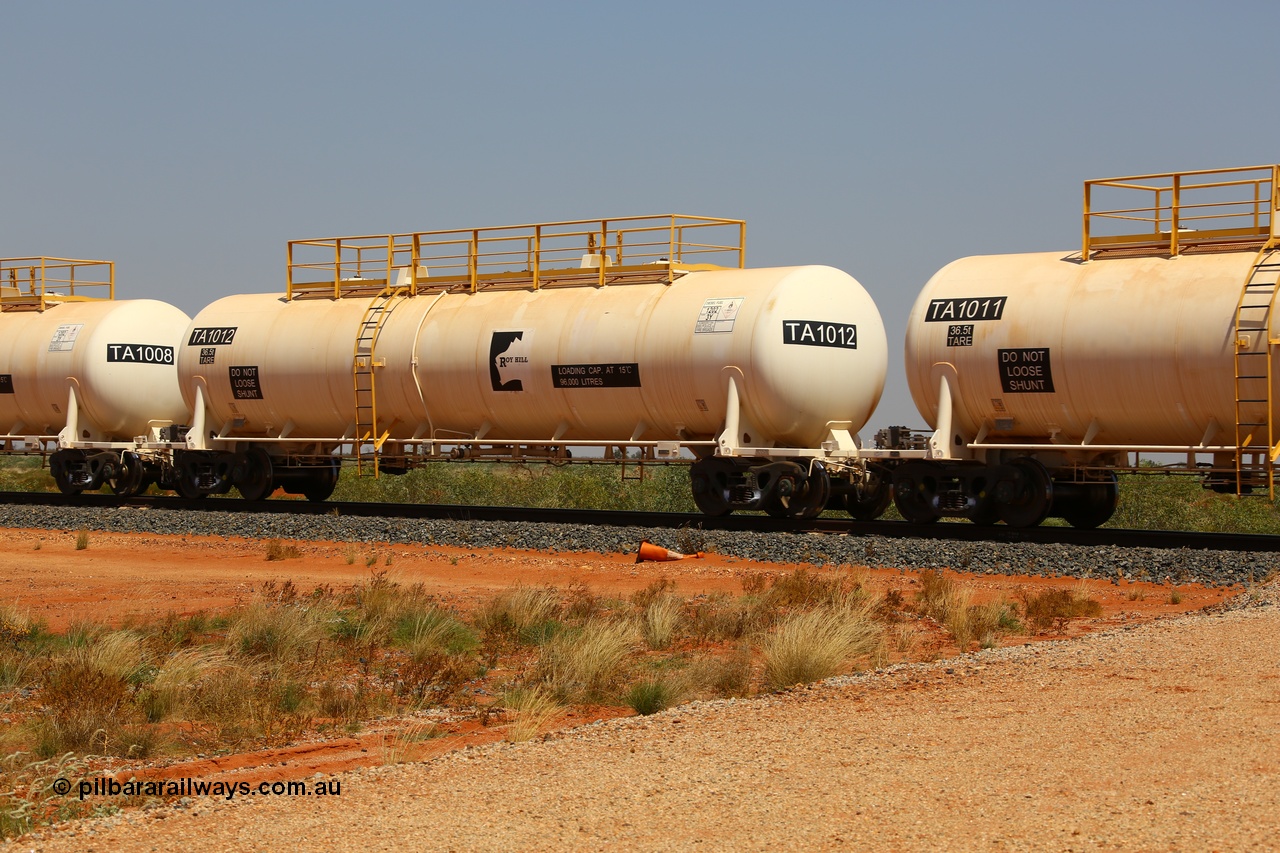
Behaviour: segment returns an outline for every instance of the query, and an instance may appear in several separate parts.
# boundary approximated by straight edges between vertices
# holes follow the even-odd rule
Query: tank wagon
[[[828,267],[745,268],[745,224],[738,220],[668,215],[290,242],[285,294],[242,294],[215,301],[194,317],[176,358],[182,393],[192,415],[184,446],[174,454],[178,490],[192,496],[238,489],[247,499],[263,498],[277,487],[321,501],[332,492],[343,456],[375,474],[399,474],[433,459],[570,460],[590,446],[656,463],[692,458],[691,483],[697,506],[711,515],[752,508],[791,518],[818,515],[832,500],[860,516],[878,514],[888,502],[888,486],[863,459],[856,432],[869,420],[883,389],[888,355],[883,325],[872,299],[852,277]]]
[[[1274,490],[1274,462],[1280,451],[1275,425],[1276,357],[1280,328],[1274,309],[1280,268],[1277,180],[1279,166],[1137,176],[1085,182],[1081,250],[964,258],[944,267],[924,287],[909,316],[904,362],[914,403],[932,428],[926,459],[902,462],[892,472],[895,501],[904,518],[921,523],[947,515],[1027,527],[1052,514],[1080,527],[1093,527],[1109,519],[1117,502],[1116,471],[1137,469],[1142,454],[1177,454],[1169,468],[1202,475],[1207,488],[1240,494],[1256,489]]]
[[[109,485],[117,494],[136,494],[152,481],[169,482],[169,442],[174,424],[185,424],[189,416],[176,380],[176,354],[190,319],[182,310],[155,300],[114,300],[114,264],[107,261],[33,257],[0,259],[0,431],[0,452],[46,455],[59,490],[69,494]]]

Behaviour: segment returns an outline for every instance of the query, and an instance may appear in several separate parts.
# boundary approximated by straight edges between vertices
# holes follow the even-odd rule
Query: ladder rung
[[[1240,375],[1236,377],[1239,380],[1252,380],[1265,379],[1270,378],[1265,375]]]

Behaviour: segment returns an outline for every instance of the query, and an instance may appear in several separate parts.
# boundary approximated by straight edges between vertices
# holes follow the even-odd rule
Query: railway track
[[[524,522],[680,529],[688,526],[707,530],[802,534],[806,533],[870,535],[898,539],[918,539],[963,542],[1054,544],[1101,547],[1209,550],[1280,554],[1280,536],[1268,535],[1136,530],[1105,528],[1086,530],[1053,526],[1014,528],[1001,525],[981,526],[963,522],[915,525],[899,521],[856,522],[846,518],[825,517],[806,521],[776,519],[760,515],[734,515],[711,517],[699,514],[563,509],[347,502],[314,502],[295,500],[186,499],[169,496],[142,496],[122,499],[108,494],[63,495],[50,493],[0,492],[0,504],[59,507],[132,507],[177,512],[193,510],[224,513],[266,513],[286,515],[334,515],[356,517]]]

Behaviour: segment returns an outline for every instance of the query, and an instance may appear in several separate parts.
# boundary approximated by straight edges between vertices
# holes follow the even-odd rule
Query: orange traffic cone
[[[641,540],[637,554],[636,563],[647,561],[676,561],[686,559],[700,558],[704,556],[702,551],[690,556],[654,545],[647,540]]]

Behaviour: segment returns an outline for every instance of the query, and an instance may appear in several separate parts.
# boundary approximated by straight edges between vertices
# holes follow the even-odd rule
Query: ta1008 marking
[[[1018,348],[1014,349],[997,349],[1002,387],[1005,393],[1054,393],[1054,388],[1050,360],[1050,348]]]
[[[807,320],[783,320],[783,343],[789,345],[798,345],[817,346],[852,349],[857,349],[857,329],[855,324]]]
[[[947,339],[947,347],[969,347],[973,346],[974,324],[964,324],[962,325],[952,325],[948,326]]]
[[[0,374],[0,394],[15,394],[14,389],[12,374]]]
[[[118,344],[108,343],[107,348],[107,362],[113,362],[155,364],[168,365],[174,364],[174,347],[166,346],[139,344]]]
[[[948,299],[931,299],[924,322],[986,321],[991,320],[1000,320],[1007,297],[983,297]]]
[[[259,366],[230,366],[229,371],[229,376],[234,399],[243,400],[263,399],[263,395],[260,382]]]

